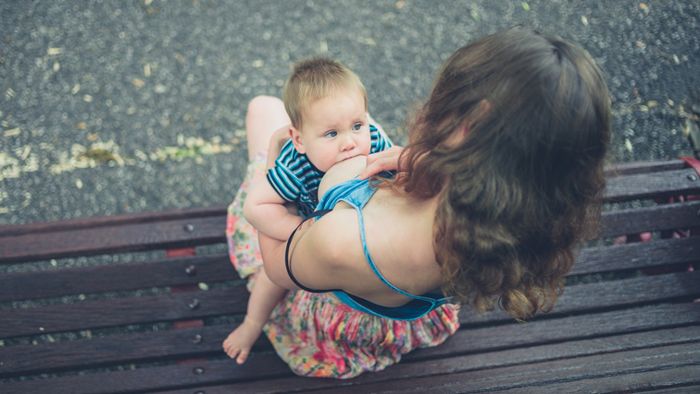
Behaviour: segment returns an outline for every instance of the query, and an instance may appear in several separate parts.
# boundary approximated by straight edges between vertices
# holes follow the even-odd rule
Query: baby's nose
[[[346,137],[343,141],[341,148],[344,152],[345,151],[353,149],[356,145],[355,140],[351,137]]]

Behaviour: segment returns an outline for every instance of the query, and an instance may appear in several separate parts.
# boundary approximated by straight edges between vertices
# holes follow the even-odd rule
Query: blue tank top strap
[[[370,267],[374,273],[383,283],[394,291],[400,294],[415,300],[419,300],[431,303],[444,303],[451,297],[431,297],[416,295],[399,288],[387,280],[377,267],[370,254],[367,245],[366,233],[362,209],[374,194],[376,188],[371,185],[369,180],[352,179],[334,186],[327,191],[318,203],[317,210],[326,210],[331,209],[340,201],[346,202],[356,210],[358,217],[359,227],[363,253]]]

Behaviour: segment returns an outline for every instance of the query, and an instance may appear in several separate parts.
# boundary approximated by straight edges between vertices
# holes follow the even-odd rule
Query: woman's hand
[[[367,157],[367,166],[362,170],[358,176],[359,179],[365,179],[373,175],[375,175],[383,171],[390,171],[394,170],[401,171],[399,159],[404,147],[394,146],[386,150],[372,154]]]

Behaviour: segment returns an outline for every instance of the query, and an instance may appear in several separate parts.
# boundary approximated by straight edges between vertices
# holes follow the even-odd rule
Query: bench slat
[[[700,201],[694,201],[691,202],[667,204],[651,207],[621,210],[606,212],[602,213],[601,224],[601,232],[600,237],[611,237],[621,235],[640,233],[646,231],[672,230],[696,227],[700,227]]]
[[[6,360],[0,370],[1,375],[23,371],[97,365],[101,363],[112,363],[190,355],[195,353],[206,354],[220,351],[220,343],[234,326],[207,328],[197,331],[174,330],[143,334],[120,335],[76,341],[69,341],[38,346],[16,346],[0,348],[0,360]],[[544,317],[543,321],[550,322],[550,318],[573,312],[595,309],[637,305],[641,303],[681,297],[700,296],[700,274],[696,272],[629,279],[614,282],[614,290],[610,290],[611,282],[585,284],[567,287],[553,313]],[[500,310],[482,315],[460,312],[460,320],[464,327],[477,323],[512,322],[511,318]],[[515,336],[519,341],[536,342],[543,340],[538,336],[532,339],[525,330]],[[507,344],[500,335],[493,335],[492,327],[484,330],[486,335],[497,339],[498,345]],[[203,339],[200,343],[190,343],[195,333],[199,333]],[[472,337],[478,336],[479,329],[468,329]],[[487,336],[479,344],[493,346]],[[537,335],[549,331],[546,327],[534,331]],[[548,324],[536,321],[524,326]],[[449,346],[443,346],[444,350],[451,351]],[[581,329],[573,331],[578,333]]]
[[[238,277],[228,261],[228,256],[223,254],[210,256],[178,258],[142,263],[116,264],[60,270],[50,270],[38,272],[8,273],[0,276],[0,301],[17,300],[28,300],[69,295],[97,293],[112,291],[131,290],[155,287],[217,282],[237,279]],[[188,271],[192,274],[187,274],[189,266],[195,268]]]
[[[42,224],[19,226],[9,226],[0,231],[0,263],[12,263],[53,258],[84,256],[105,253],[115,253],[190,246],[224,242],[225,215],[221,208],[198,211],[199,217],[188,217],[188,211],[177,212],[169,216],[153,214],[131,215],[121,219],[100,218],[96,219],[82,219],[54,224]],[[691,194],[700,192],[700,180],[691,181],[690,176],[695,174],[692,168],[678,170],[630,175],[610,178],[605,193],[606,200],[612,202],[643,198],[682,194]],[[192,226],[193,232],[186,231],[187,226]],[[177,219],[165,220],[166,217],[178,217]],[[213,214],[217,216],[200,216]],[[149,221],[156,217],[157,221]]]
[[[536,389],[538,394],[582,393],[594,387],[597,392],[620,392],[623,388],[628,392],[640,392],[658,394],[664,393],[669,394],[696,394],[700,391],[700,387],[694,384],[700,384],[700,365],[692,365],[682,367],[633,373],[608,377],[598,377],[591,379],[584,379],[571,382],[548,384],[546,386],[538,385]],[[511,390],[498,390],[497,393],[522,391],[522,388],[515,388]]]
[[[698,261],[700,254],[700,237],[691,237],[687,238],[654,240],[650,242],[642,242],[602,247],[595,247],[582,249],[569,275],[586,274],[622,270],[646,268],[661,265],[683,264]]]
[[[563,381],[578,381],[609,377],[612,370],[617,377],[645,371],[662,371],[690,366],[695,368],[684,370],[685,374],[700,370],[700,346],[670,345],[660,347],[573,358],[485,370],[462,372],[363,385],[355,387],[334,388],[334,393],[356,393],[358,389],[367,392],[380,392],[423,393],[426,388],[430,387],[432,393],[453,392],[467,393],[496,390],[515,389],[526,391],[537,391],[536,387]],[[691,382],[700,381],[699,377],[695,374],[683,376],[686,380],[691,377]],[[664,380],[658,384],[662,387],[664,383],[675,383]]]
[[[687,164],[681,160],[670,160],[666,161],[645,161],[621,163],[616,163],[605,167],[605,176],[609,177],[647,173],[675,170],[679,170],[687,167]]]
[[[643,174],[632,175],[610,178],[607,181],[606,189],[604,193],[604,199],[608,202],[616,202],[657,197],[663,197],[672,195],[693,194],[700,192],[700,181],[694,169],[688,168],[680,170]]]
[[[629,307],[654,302],[663,302],[676,299],[700,297],[700,272],[690,272],[651,276],[605,282],[599,282],[567,286],[559,298],[555,307],[551,312],[539,317],[554,316],[569,313],[593,312],[601,309]],[[504,312],[498,309],[482,314],[460,314],[460,322],[464,325],[483,323],[505,322],[513,320]]]
[[[197,246],[225,242],[225,216],[194,218],[146,223],[137,223],[114,226],[78,229],[67,229],[56,232],[49,232],[0,237],[0,263],[12,263],[36,260],[93,255],[104,253],[114,253]]]
[[[423,359],[426,363],[418,368],[428,370],[436,356],[446,357],[467,353],[498,351],[503,353],[489,357],[480,353],[472,357],[490,366],[519,361],[514,357],[509,357],[507,352],[516,351],[518,355],[530,353],[533,360],[559,357],[546,344],[561,346],[578,355],[590,352],[601,353],[631,346],[628,342],[651,346],[662,343],[683,343],[696,340],[700,331],[700,327],[694,326],[673,336],[662,334],[653,339],[654,334],[643,333],[645,341],[625,337],[619,340],[602,338],[593,339],[590,346],[557,343],[564,341],[576,340],[607,335],[620,335],[665,328],[672,329],[677,326],[700,323],[700,305],[690,304],[667,304],[591,315],[575,316],[523,324],[513,324],[477,329],[461,330],[444,344],[434,348],[424,349],[408,355],[405,361],[379,374],[371,375],[379,378],[383,374],[406,374],[405,369]],[[79,377],[72,376],[7,383],[3,385],[4,392],[35,392],[35,388],[50,386],[53,393],[112,392],[181,388],[257,379],[272,379],[291,376],[289,368],[272,353],[259,354],[253,353],[246,364],[239,366],[230,360],[204,361],[196,363],[158,367],[146,367],[132,371],[122,371],[106,373],[92,373]],[[321,382],[321,380],[297,378],[302,389],[306,383]],[[193,372],[199,367],[203,368],[203,373],[197,374]],[[339,385],[351,383],[329,380]],[[531,348],[522,347],[537,344]],[[519,349],[503,350],[510,347]]]
[[[212,206],[214,207],[200,208],[176,209],[170,210],[117,215],[115,216],[104,216],[70,219],[58,221],[23,224],[13,224],[0,226],[0,236],[5,236],[29,234],[37,234],[47,232],[59,232],[65,230],[88,229],[102,227],[109,227],[140,223],[156,223],[162,221],[183,220],[207,217],[226,217],[226,206]]]
[[[420,359],[421,351],[411,353],[398,364],[380,373],[362,375],[345,384],[349,386],[356,387],[358,391],[362,391],[363,384],[395,381],[443,373],[443,374],[495,368],[527,363],[542,362],[557,359],[596,355],[627,350],[634,350],[667,345],[686,344],[696,347],[700,341],[700,327],[694,326],[610,336],[600,338],[557,342],[529,347],[510,348],[506,350],[489,350],[485,352],[471,352],[467,355],[454,355],[438,359]],[[286,387],[292,387],[298,390],[311,390],[330,389],[337,386],[335,382],[318,379],[295,378],[267,379],[263,381],[206,387],[207,394],[212,394],[253,391],[267,393],[284,391]],[[184,390],[166,392],[168,394],[185,394]],[[512,334],[512,332],[497,332],[497,334]]]
[[[95,301],[87,301],[71,304],[60,304],[3,311],[0,323],[0,337],[9,337],[108,327],[131,324],[140,324],[192,319],[210,316],[241,313],[245,311],[248,294],[243,283],[231,288],[162,295],[118,298]]]
[[[144,296],[134,299],[129,297],[65,304],[42,306],[34,308],[12,309],[4,312],[0,326],[0,337],[9,337],[124,325],[178,320],[217,315],[241,313],[245,311],[248,294],[241,282],[233,288],[191,292],[174,295]],[[639,282],[644,286],[652,286],[667,297],[696,296],[700,286],[692,286],[700,279],[700,274],[693,273],[666,275],[618,281],[614,289],[609,291],[607,282],[586,284],[591,288],[592,295],[584,297],[590,304],[568,307],[566,294],[577,291],[578,286],[569,286],[565,294],[557,305],[557,311],[568,311],[579,307],[592,308],[609,305],[616,300],[605,298],[609,293],[616,294],[620,302],[627,300],[637,302],[644,302],[653,299],[654,293],[647,291],[638,292]],[[492,314],[472,315],[475,322],[496,319]],[[631,246],[643,251],[646,244],[633,244],[607,248],[611,250],[625,246]],[[194,310],[187,306],[197,299],[197,305]],[[628,283],[632,290],[626,292],[623,283]],[[506,319],[505,314],[498,319]]]

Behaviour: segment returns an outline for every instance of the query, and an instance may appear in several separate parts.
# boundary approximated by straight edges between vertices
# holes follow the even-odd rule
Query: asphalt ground
[[[411,107],[424,99],[441,62],[459,47],[476,38],[520,23],[575,41],[588,50],[603,68],[612,94],[614,114],[614,134],[610,162],[675,158],[692,153],[684,133],[696,119],[700,101],[700,1],[679,1],[378,1],[260,0],[238,1],[175,0],[89,1],[48,1],[4,0],[0,2],[0,224],[37,222],[80,217],[228,204],[242,179],[246,163],[244,117],[247,101],[259,94],[278,95],[294,60],[320,54],[335,57],[353,68],[368,88],[371,112],[397,143],[405,142],[404,121]]]

